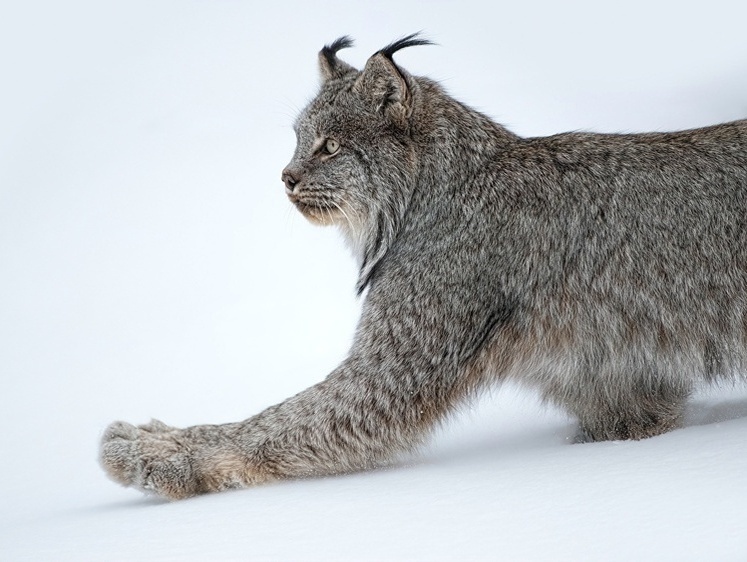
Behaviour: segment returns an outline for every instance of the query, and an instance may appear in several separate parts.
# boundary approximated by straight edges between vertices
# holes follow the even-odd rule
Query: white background
[[[316,52],[343,33],[356,38],[356,47],[339,55],[359,68],[371,53],[398,37],[420,30],[440,45],[403,50],[395,58],[412,72],[438,78],[451,93],[522,135],[542,135],[578,129],[618,132],[688,128],[747,117],[747,10],[740,0],[691,3],[682,1],[574,2],[258,2],[222,0],[78,1],[0,3],[0,556],[0,560],[440,559],[623,560],[746,560],[747,552],[747,392],[743,385],[700,396],[689,410],[687,427],[645,442],[569,445],[575,425],[561,413],[543,408],[532,394],[507,387],[486,397],[439,432],[425,453],[394,469],[344,477],[289,483],[166,504],[109,482],[95,462],[100,431],[114,418],[141,423],[155,416],[174,426],[237,421],[322,379],[347,352],[358,311],[353,289],[357,270],[335,231],[308,225],[286,201],[279,175],[295,147],[290,122],[317,89]]]

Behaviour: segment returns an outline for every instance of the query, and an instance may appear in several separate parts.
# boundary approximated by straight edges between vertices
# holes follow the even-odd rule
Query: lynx
[[[287,197],[310,222],[339,227],[360,265],[357,292],[366,296],[350,355],[325,380],[243,422],[176,429],[157,421],[136,427],[120,421],[110,425],[102,438],[101,464],[116,482],[173,499],[283,479],[357,471],[388,463],[422,443],[431,428],[482,387],[512,379],[536,389],[545,401],[562,407],[579,420],[578,441],[643,439],[677,428],[687,398],[699,383],[743,379],[747,365],[747,120],[682,132],[635,134],[566,133],[544,138],[522,138],[449,96],[437,82],[410,74],[392,60],[398,49],[430,43],[415,33],[376,52],[360,71],[339,59],[336,52],[353,44],[346,36],[324,47],[319,54],[322,88],[296,120],[297,148],[282,176]]]

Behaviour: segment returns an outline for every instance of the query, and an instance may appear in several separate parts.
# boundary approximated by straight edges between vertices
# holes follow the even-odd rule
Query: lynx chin
[[[535,388],[546,401],[562,407],[579,420],[579,441],[642,439],[676,429],[689,396],[698,383],[744,380],[747,369],[747,120],[681,132],[637,134],[568,133],[542,138],[522,138],[449,96],[437,82],[410,74],[392,60],[398,49],[430,43],[415,33],[380,49],[360,71],[339,59],[336,52],[353,44],[345,36],[320,51],[321,90],[295,121],[297,150],[282,175],[287,197],[310,222],[339,227],[359,262],[358,292],[365,295],[360,321],[348,357],[320,383],[242,422],[180,429],[155,421],[139,426],[117,421],[106,429],[99,458],[109,476],[121,484],[174,499],[277,480],[356,471],[385,464],[420,445],[437,423],[483,386],[511,379]]]

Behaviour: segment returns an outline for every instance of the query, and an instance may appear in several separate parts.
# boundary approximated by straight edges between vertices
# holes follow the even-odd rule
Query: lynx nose
[[[286,168],[283,172],[281,178],[285,185],[287,193],[292,193],[295,187],[300,181],[298,173]]]

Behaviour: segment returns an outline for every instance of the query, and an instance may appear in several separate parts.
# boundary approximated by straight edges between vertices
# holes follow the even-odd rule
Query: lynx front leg
[[[368,357],[364,362],[354,359],[346,361],[324,381],[244,422],[217,426],[199,426],[183,429],[174,429],[157,422],[138,427],[121,422],[114,423],[107,430],[102,440],[101,462],[108,474],[117,482],[172,499],[178,499],[204,493],[244,487],[272,480],[334,474],[370,468],[386,463],[399,453],[413,448],[449,407],[458,393],[449,383],[455,378],[447,376],[434,381],[431,373],[410,365],[386,373],[380,363],[372,365]]]
[[[101,457],[104,468],[117,482],[171,498],[178,498],[281,479],[328,475],[384,465],[420,443],[432,427],[487,376],[475,361],[485,343],[500,334],[511,313],[494,301],[497,291],[484,291],[491,299],[487,303],[460,292],[442,297],[434,286],[412,284],[411,279],[422,279],[430,273],[435,258],[422,254],[390,279],[380,278],[367,297],[351,355],[322,382],[244,422],[219,426],[200,426],[179,430],[158,423],[137,427],[119,422],[110,426],[103,439]],[[473,281],[457,279],[448,286],[462,286]],[[469,268],[455,267],[454,271],[463,272]]]

